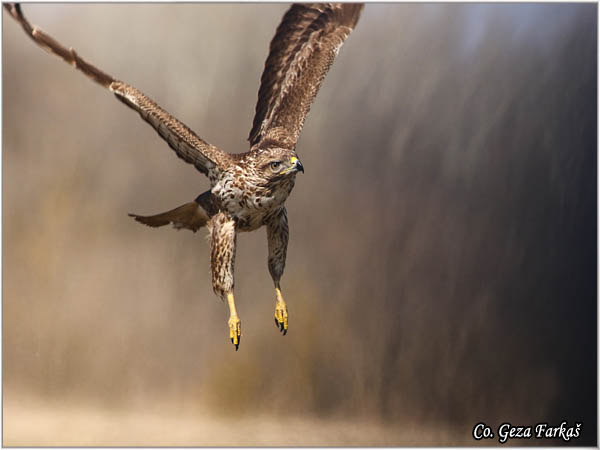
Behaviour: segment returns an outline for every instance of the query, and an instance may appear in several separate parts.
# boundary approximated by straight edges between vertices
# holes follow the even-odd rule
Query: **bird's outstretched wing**
[[[190,129],[134,87],[119,81],[95,67],[81,58],[72,48],[68,49],[38,28],[30,24],[23,14],[19,4],[13,4],[5,3],[5,7],[12,17],[20,23],[27,34],[41,47],[47,51],[58,56],[81,71],[87,76],[111,91],[120,100],[139,113],[142,118],[151,125],[176,153],[178,157],[193,165],[201,172],[208,175],[210,169],[217,167],[228,158],[228,155],[216,147],[207,143],[199,137]]]
[[[274,141],[285,147],[291,148],[295,147],[306,116],[324,78],[341,46],[358,21],[363,5],[354,3],[336,4],[319,3],[321,4],[294,4],[285,14],[270,45],[270,50],[261,79],[253,125],[248,138],[252,147]]]

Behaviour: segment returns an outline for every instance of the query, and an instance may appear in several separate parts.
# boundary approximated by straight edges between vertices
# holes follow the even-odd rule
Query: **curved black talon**
[[[239,345],[239,340],[237,344],[235,344],[235,349],[237,353],[239,346]]]
[[[276,317],[274,320],[277,328],[278,326],[279,328],[279,323]]]
[[[286,329],[284,329],[283,332],[283,336],[285,336],[286,335],[288,330]]]
[[[283,331],[284,329],[284,322],[281,322],[280,325],[280,331]]]

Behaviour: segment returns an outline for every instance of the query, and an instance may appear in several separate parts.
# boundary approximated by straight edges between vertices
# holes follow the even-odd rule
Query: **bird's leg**
[[[280,288],[277,282],[275,288],[276,294],[275,317],[275,322],[276,326],[280,328],[280,331],[282,331],[283,335],[287,334],[288,326],[288,315],[287,306],[282,296]]]
[[[237,352],[241,338],[241,322],[237,314],[235,305],[234,300],[233,292],[227,293],[227,299],[230,312],[230,317],[228,321],[231,342],[235,345]]]
[[[236,242],[236,235],[235,222],[229,216],[222,212],[213,216],[209,223],[211,250],[211,259],[212,281],[214,292],[223,300],[227,300],[230,312],[230,317],[228,322],[230,338],[237,351],[241,338],[241,322],[237,314],[235,305],[233,292],[234,286],[234,266]]]
[[[275,316],[275,324],[285,336],[288,329],[288,315],[287,306],[281,293],[280,284],[280,279],[284,272],[289,232],[286,210],[282,208],[279,213],[270,219],[267,223],[267,228],[268,248],[269,252],[268,263],[269,271],[274,282],[276,295]]]

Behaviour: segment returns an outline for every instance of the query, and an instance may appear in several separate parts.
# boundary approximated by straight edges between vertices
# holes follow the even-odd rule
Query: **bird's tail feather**
[[[197,202],[190,202],[169,211],[155,215],[149,216],[144,216],[133,214],[128,214],[137,221],[148,226],[155,227],[160,227],[172,223],[174,228],[179,229],[189,229],[195,232],[200,228],[206,225],[209,217]]]
[[[137,221],[148,226],[155,227],[159,227],[171,223],[175,229],[188,229],[194,232],[206,225],[209,220],[216,212],[215,200],[209,190],[196,198],[196,200],[185,204],[166,212],[150,216],[144,216],[133,214],[128,214]]]

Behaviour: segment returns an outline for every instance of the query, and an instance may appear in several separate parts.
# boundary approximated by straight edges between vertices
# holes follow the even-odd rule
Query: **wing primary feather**
[[[72,48],[68,49],[60,44],[54,39],[35,26],[32,26],[24,16],[22,12],[21,5],[17,3],[5,3],[4,7],[12,17],[20,23],[28,36],[41,47],[48,52],[59,56],[69,64],[82,71],[84,74],[105,87],[108,87],[115,79],[87,62],[79,56]]]
[[[354,3],[338,4],[318,3],[316,4],[295,4],[285,13],[272,41],[261,79],[255,115],[248,139],[252,148],[265,146],[280,141],[282,145],[295,147],[306,116],[324,78],[341,46],[358,21],[363,5]]]
[[[125,104],[139,113],[143,120],[151,125],[176,153],[178,157],[193,165],[202,173],[209,175],[211,170],[218,170],[230,160],[229,155],[198,137],[191,129],[171,115],[139,90],[132,86],[117,80],[83,59],[72,48],[68,49],[37,27],[30,24],[23,14],[21,7],[18,3],[5,3],[4,7],[15,20],[20,23],[26,34],[39,46],[50,53],[58,56],[93,80],[111,91]]]

